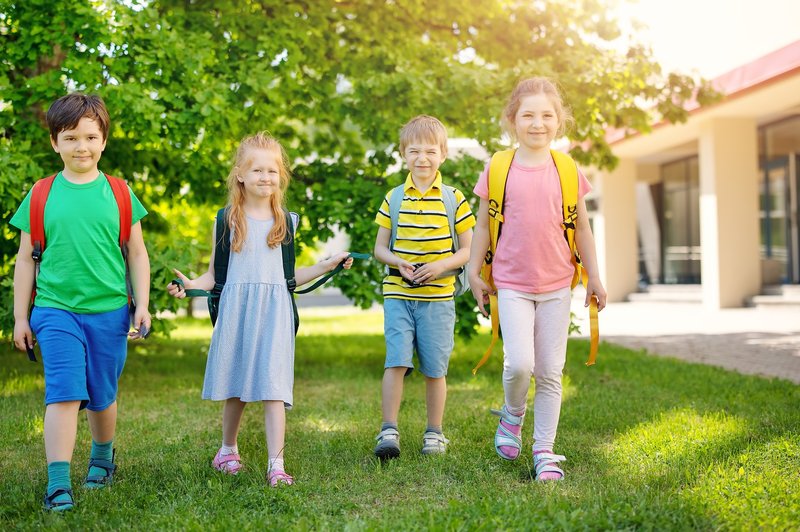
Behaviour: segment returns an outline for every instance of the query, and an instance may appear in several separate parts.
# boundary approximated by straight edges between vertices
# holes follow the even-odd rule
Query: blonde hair
[[[438,144],[443,154],[447,155],[447,132],[442,122],[434,117],[426,115],[420,115],[413,118],[407,123],[403,127],[400,132],[400,139],[399,150],[402,155],[407,146],[415,141],[430,142],[434,144]]]
[[[283,242],[287,237],[287,224],[284,206],[285,192],[288,186],[290,178],[286,153],[278,141],[265,132],[260,132],[242,140],[237,150],[234,164],[227,178],[228,196],[228,203],[227,222],[232,231],[233,238],[230,248],[235,252],[241,252],[247,233],[247,221],[244,210],[244,204],[245,198],[244,185],[238,178],[241,172],[246,171],[252,162],[248,155],[253,149],[260,149],[269,151],[276,155],[279,167],[279,186],[269,198],[274,217],[274,224],[267,237],[267,245],[274,248]],[[216,237],[221,238],[222,234]]]
[[[557,135],[561,136],[565,133],[567,125],[571,125],[574,121],[570,111],[563,103],[560,92],[555,83],[548,78],[540,77],[534,77],[522,80],[518,83],[512,92],[504,109],[501,121],[503,128],[512,138],[517,137],[514,130],[515,118],[523,98],[533,95],[544,94],[553,105],[559,124]]]

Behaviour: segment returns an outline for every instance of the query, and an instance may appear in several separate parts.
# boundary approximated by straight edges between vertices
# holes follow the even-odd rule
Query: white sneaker
[[[444,454],[446,451],[446,447],[449,441],[443,434],[432,431],[426,431],[423,436],[423,441],[422,454],[425,455]]]

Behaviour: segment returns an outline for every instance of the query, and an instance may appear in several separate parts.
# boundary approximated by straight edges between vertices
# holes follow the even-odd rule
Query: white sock
[[[269,458],[269,464],[268,471],[272,472],[273,471],[284,471],[284,458]]]
[[[227,445],[223,442],[220,453],[223,456],[233,454],[238,454],[238,446],[239,445],[235,444],[233,446],[229,446]]]

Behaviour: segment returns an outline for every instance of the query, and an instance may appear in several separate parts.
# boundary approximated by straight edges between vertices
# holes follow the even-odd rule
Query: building
[[[780,286],[800,285],[800,218],[798,208],[800,187],[800,40],[711,80],[724,97],[714,105],[690,109],[688,120],[683,124],[658,123],[650,133],[611,139],[611,146],[620,163],[612,172],[593,172],[593,226],[597,244],[600,272],[611,301],[622,301],[645,285],[699,285],[702,302],[710,308],[743,307],[752,297]]]

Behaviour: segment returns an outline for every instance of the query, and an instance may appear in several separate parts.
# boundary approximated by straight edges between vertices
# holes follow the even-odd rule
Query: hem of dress
[[[292,409],[293,404],[284,399],[267,397],[263,398],[250,398],[252,397],[242,398],[241,396],[233,394],[231,395],[225,394],[217,396],[204,394],[200,397],[204,400],[217,401],[223,401],[236,398],[245,403],[250,403],[266,401],[283,401],[286,409],[288,410]]]

